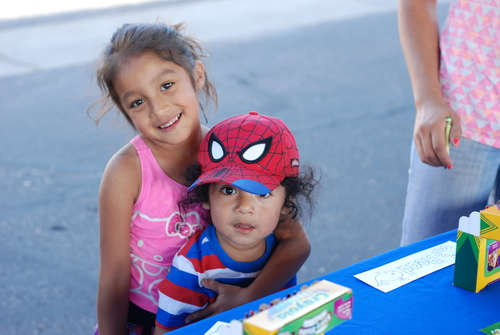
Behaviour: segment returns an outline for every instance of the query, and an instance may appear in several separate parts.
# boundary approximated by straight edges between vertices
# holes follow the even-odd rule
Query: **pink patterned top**
[[[178,202],[186,196],[187,188],[173,180],[165,174],[159,165],[150,149],[139,135],[130,141],[136,148],[140,161],[142,173],[142,183],[141,192],[137,201],[134,205],[131,223],[130,255],[131,259],[131,287],[129,297],[130,301],[143,309],[156,314],[158,306],[158,285],[166,275],[170,269],[174,255],[185,243],[189,237],[206,226],[210,219],[209,213],[199,205],[183,216],[179,211]]]
[[[448,17],[442,31],[440,44],[441,54],[441,63],[440,76],[443,94],[449,101],[451,106],[461,118],[462,136],[496,148],[500,148],[500,0],[451,0]]]

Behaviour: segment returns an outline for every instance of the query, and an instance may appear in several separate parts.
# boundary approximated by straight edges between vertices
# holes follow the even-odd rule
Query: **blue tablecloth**
[[[423,334],[427,335],[442,334],[481,334],[479,330],[500,321],[500,281],[488,286],[477,294],[452,285],[454,266],[450,266],[407,284],[388,293],[384,293],[355,278],[354,275],[380,266],[447,241],[456,241],[456,229],[411,245],[399,248],[326,275],[316,279],[326,279],[352,289],[354,294],[354,308],[353,319],[345,322],[326,334]],[[267,303],[277,297],[281,297],[298,289],[294,287],[204,320],[200,321],[171,333],[172,334],[203,334],[218,320],[228,322],[234,319],[241,319],[250,310],[257,310],[260,304]]]

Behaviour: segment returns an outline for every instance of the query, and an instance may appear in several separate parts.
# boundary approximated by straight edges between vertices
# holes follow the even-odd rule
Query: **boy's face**
[[[204,208],[211,210],[211,215],[213,223],[216,229],[218,238],[220,243],[226,252],[231,255],[231,250],[237,253],[264,245],[264,239],[273,232],[277,225],[282,212],[284,213],[285,188],[280,185],[275,190],[268,194],[263,196],[250,193],[244,191],[231,185],[223,183],[211,183],[209,193],[209,203],[203,203]]]

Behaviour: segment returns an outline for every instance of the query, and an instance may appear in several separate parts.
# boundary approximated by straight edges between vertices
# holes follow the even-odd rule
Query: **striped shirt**
[[[159,285],[159,306],[156,319],[157,326],[165,329],[172,330],[184,326],[186,316],[205,307],[216,299],[217,293],[202,286],[201,281],[205,279],[213,279],[224,284],[236,285],[242,287],[247,287],[253,282],[270,257],[277,243],[273,233],[266,238],[266,250],[263,256],[252,262],[238,262],[230,258],[220,245],[217,239],[214,225],[209,225],[202,231],[195,234],[179,251],[174,258],[172,267],[168,275]],[[296,285],[296,276],[285,286],[286,287]]]

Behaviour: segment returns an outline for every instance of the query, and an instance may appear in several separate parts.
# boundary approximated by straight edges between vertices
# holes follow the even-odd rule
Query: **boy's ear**
[[[210,206],[209,202],[203,202],[202,205],[203,208],[207,210],[211,209],[210,208]]]
[[[282,214],[280,215],[285,215],[285,216],[289,214],[290,213],[290,209],[284,206],[283,206],[280,213]]]
[[[283,206],[281,210],[281,214],[283,215],[287,215],[290,214],[291,209],[286,207],[284,201]],[[288,198],[290,199],[288,200],[293,201],[295,198],[295,196],[292,196]]]
[[[195,65],[195,66],[193,70],[193,75],[195,82],[195,90],[198,90],[203,88],[205,84],[205,71],[204,66],[202,62],[198,60]]]

